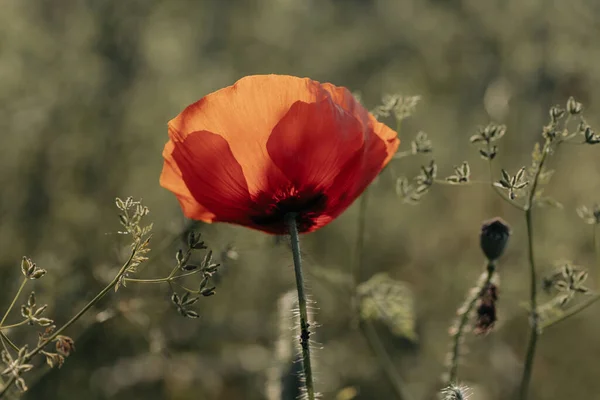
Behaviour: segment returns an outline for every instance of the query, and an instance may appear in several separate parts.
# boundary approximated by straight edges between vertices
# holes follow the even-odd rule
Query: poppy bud
[[[499,258],[503,253],[510,235],[510,227],[500,218],[495,218],[483,223],[480,235],[480,245],[481,249],[489,261],[493,261]]]

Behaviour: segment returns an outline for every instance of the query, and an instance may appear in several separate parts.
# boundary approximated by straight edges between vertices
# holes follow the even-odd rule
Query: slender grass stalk
[[[528,397],[528,391],[530,383],[537,342],[540,331],[539,326],[539,318],[537,304],[537,274],[535,260],[534,247],[533,212],[534,200],[540,176],[549,151],[551,142],[547,140],[543,147],[541,157],[534,174],[525,209],[525,215],[527,231],[528,252],[528,256],[530,275],[530,322],[531,326],[524,367],[519,392],[519,400],[526,400]]]
[[[304,381],[306,393],[308,400],[315,400],[315,395],[311,363],[310,348],[310,325],[308,319],[307,301],[305,289],[301,258],[299,237],[296,220],[296,216],[294,213],[286,214],[285,221],[291,237],[291,245],[293,257],[296,284],[298,295],[298,300],[300,319],[300,343],[302,351],[302,360],[304,376]]]
[[[457,384],[458,369],[460,356],[460,347],[470,315],[478,300],[489,286],[493,277],[495,270],[495,261],[491,261],[487,263],[486,273],[485,276],[478,286],[467,299],[464,306],[461,311],[459,321],[456,332],[453,337],[452,348],[450,356],[450,363],[448,383],[451,384]]]
[[[47,345],[57,338],[62,333],[78,320],[91,308],[97,303],[110,291],[118,284],[122,276],[124,275],[134,259],[140,244],[136,244],[132,250],[128,259],[122,266],[114,279],[89,302],[74,316],[62,326],[56,330],[53,334],[43,341],[34,349],[28,352],[23,358],[23,363],[27,363]],[[3,398],[7,393],[9,389],[16,381],[16,377],[13,375],[4,385],[0,390],[0,398]]]

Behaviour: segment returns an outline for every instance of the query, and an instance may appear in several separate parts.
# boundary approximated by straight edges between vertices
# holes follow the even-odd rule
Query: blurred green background
[[[553,1],[533,0],[250,0],[103,0],[0,0],[0,181],[4,192],[0,199],[0,304],[8,305],[19,284],[19,259],[26,254],[50,273],[34,285],[40,303],[49,303],[49,315],[59,323],[66,321],[112,277],[123,258],[124,239],[114,233],[119,229],[114,197],[142,197],[155,224],[152,260],[138,276],[147,278],[167,276],[186,223],[173,195],[158,186],[167,121],[200,97],[250,74],[275,73],[305,76],[361,91],[363,102],[373,108],[387,92],[423,96],[415,115],[403,124],[401,150],[407,150],[417,130],[425,130],[434,142],[434,157],[443,178],[465,159],[471,162],[474,180],[487,180],[487,166],[467,140],[479,126],[494,121],[509,126],[495,165],[512,171],[529,164],[532,146],[538,140],[550,105],[564,103],[571,94],[584,103],[587,122],[597,127],[600,88],[599,3],[592,0]],[[31,389],[25,399],[126,399],[289,400],[291,395],[277,396],[278,369],[295,369],[278,358],[294,340],[290,304],[278,309],[286,292],[294,287],[290,255],[284,240],[233,226],[205,224],[198,229],[223,264],[217,295],[198,302],[199,320],[181,318],[170,303],[168,285],[131,285],[106,299],[68,332],[77,340],[77,350],[60,370],[25,375]],[[528,275],[523,217],[481,184],[465,187],[435,186],[418,206],[404,205],[395,194],[393,175],[414,176],[429,155],[394,161],[373,186],[369,206],[363,279],[381,271],[410,285],[414,298],[418,342],[393,336],[384,326],[377,326],[384,343],[415,400],[435,398],[449,345],[448,330],[458,306],[481,272],[482,258],[477,244],[481,220],[500,215],[514,227],[510,245],[500,264],[499,322],[491,336],[467,338],[468,353],[459,376],[474,389],[473,400],[508,399],[519,380],[527,336],[527,320],[521,303],[527,299]],[[394,393],[356,325],[344,283],[351,265],[357,227],[357,205],[328,227],[303,238],[306,268],[319,327],[315,337],[322,348],[316,351],[318,388],[326,399],[335,399],[341,388],[356,387],[358,399],[394,399]],[[564,209],[543,208],[535,216],[539,268],[549,271],[556,259],[569,259],[594,271],[590,226],[582,224],[574,211],[577,206],[600,201],[600,157],[596,146],[566,146],[550,160],[557,171],[547,192],[563,203]],[[548,331],[541,337],[533,378],[532,399],[595,398],[600,391],[598,356],[600,352],[599,305]],[[9,333],[19,344],[36,342],[35,331],[26,329]]]

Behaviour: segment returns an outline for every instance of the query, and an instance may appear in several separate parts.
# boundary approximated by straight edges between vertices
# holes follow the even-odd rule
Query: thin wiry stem
[[[448,384],[457,384],[458,369],[460,356],[460,347],[470,315],[478,300],[489,286],[493,277],[495,270],[495,262],[488,262],[487,265],[485,278],[483,280],[478,286],[477,290],[474,290],[465,303],[466,305],[459,315],[460,317],[456,332],[453,337],[449,373]]]
[[[596,293],[589,297],[584,301],[576,305],[571,307],[563,313],[553,318],[542,321],[540,325],[540,329],[542,330],[557,324],[582,311],[592,305],[597,301],[600,300],[600,294]]]
[[[402,400],[406,400],[410,399],[410,395],[407,392],[403,380],[398,375],[391,359],[388,355],[372,323],[368,319],[360,322],[361,329],[371,349],[378,359],[381,366],[394,390],[398,399]]]
[[[128,260],[123,265],[113,280],[103,289],[89,302],[74,316],[62,326],[56,330],[53,334],[43,341],[34,349],[27,353],[23,358],[23,363],[27,363],[33,357],[39,353],[47,345],[57,338],[62,333],[78,320],[91,308],[119,283],[120,279],[126,272],[134,258],[140,245],[136,244],[132,250]],[[0,398],[4,397],[7,393],[9,389],[16,380],[16,376],[13,375],[6,383],[0,391]]]
[[[6,319],[12,310],[16,302],[23,290],[28,280],[26,277],[22,282],[9,307],[0,321],[0,327],[1,329],[3,325],[6,320]]]
[[[19,351],[19,347],[10,340],[7,335],[2,332],[0,332],[0,340],[2,340],[2,343],[5,348],[6,351],[8,351],[8,348],[7,350],[4,342],[6,341],[11,348],[17,352]]]
[[[302,351],[302,361],[304,376],[304,382],[306,393],[308,400],[315,400],[315,392],[313,384],[313,377],[311,364],[310,347],[310,337],[307,304],[301,258],[299,238],[295,214],[291,213],[286,215],[285,219],[291,238],[291,245],[293,257],[296,284],[298,295],[298,300],[300,320],[300,343]]]
[[[447,181],[448,180],[440,179],[436,179],[433,181],[437,184],[452,186],[467,186],[477,184],[481,184],[488,185],[491,183],[487,181],[472,180],[467,181],[469,182],[456,183]]]
[[[27,324],[30,321],[26,319],[22,321],[21,322],[9,325],[5,325],[0,327],[0,331],[5,330],[11,329],[17,327]]]
[[[600,224],[594,224],[593,226],[593,230],[592,237],[595,255],[597,272],[597,283],[599,291],[600,289]]]
[[[405,389],[405,384],[396,369],[391,359],[387,353],[371,321],[369,320],[364,320],[360,322],[359,326],[367,342],[377,359],[379,364],[386,376],[395,393],[398,400],[408,400],[411,398]],[[366,228],[366,213],[368,205],[369,195],[370,190],[367,188],[359,200],[358,229],[355,247],[354,261],[352,264],[353,296],[354,312],[359,313],[359,306],[356,294],[356,290],[361,278],[360,270],[362,266]]]
[[[185,273],[178,275],[169,276],[162,278],[148,279],[126,278],[125,279],[126,282],[139,283],[144,283],[155,284],[164,283],[185,277],[197,274],[202,271],[196,270],[191,272]]]
[[[531,187],[525,208],[525,215],[527,231],[528,253],[530,276],[530,318],[531,328],[530,335],[519,393],[519,400],[526,400],[528,396],[528,391],[530,383],[538,336],[540,332],[539,327],[539,318],[537,306],[537,276],[534,251],[534,242],[533,217],[532,212],[534,204],[534,199],[539,181],[539,177],[541,173],[548,154],[550,149],[550,141],[546,141],[543,148],[541,157],[534,174]]]
[[[406,392],[403,380],[397,371],[392,360],[387,353],[371,321],[367,319],[361,321],[359,326],[370,348],[371,348],[395,393],[398,400],[410,400],[411,396]],[[352,265],[352,296],[353,310],[355,314],[359,313],[359,301],[357,297],[357,288],[361,278],[361,272],[364,250],[367,218],[366,217],[370,192],[368,187],[363,193],[359,200],[358,224],[354,258]],[[394,159],[404,158],[415,154],[412,150],[397,153],[394,157]],[[396,131],[400,133],[402,123],[402,119],[397,119],[396,124]]]

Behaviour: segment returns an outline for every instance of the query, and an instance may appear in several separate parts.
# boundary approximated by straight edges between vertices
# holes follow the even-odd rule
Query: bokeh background
[[[0,0],[0,244],[0,304],[7,306],[20,281],[19,259],[27,254],[50,274],[33,286],[40,302],[49,304],[49,315],[59,323],[67,320],[111,278],[123,256],[114,197],[142,197],[155,224],[152,259],[138,275],[147,278],[167,276],[186,223],[173,196],[158,186],[167,121],[193,101],[248,74],[273,73],[307,76],[361,91],[363,103],[374,108],[386,92],[423,96],[416,112],[402,127],[403,151],[420,129],[430,134],[435,153],[394,161],[371,188],[362,279],[383,271],[411,288],[418,341],[396,336],[383,325],[376,329],[414,399],[435,399],[449,344],[448,330],[458,306],[482,270],[478,234],[481,221],[499,215],[512,224],[513,236],[500,265],[499,322],[491,336],[466,338],[469,352],[460,371],[461,380],[474,387],[473,400],[508,399],[519,381],[527,336],[527,319],[521,303],[527,299],[528,277],[523,217],[481,184],[464,187],[437,186],[416,206],[403,204],[395,193],[395,176],[413,176],[433,157],[443,178],[465,159],[471,163],[474,180],[488,180],[487,167],[468,140],[478,127],[492,121],[508,125],[496,164],[512,171],[530,163],[530,153],[553,104],[564,104],[571,94],[584,103],[587,122],[597,127],[600,89],[599,3],[592,0],[553,1],[533,0],[248,0],[104,0]],[[132,284],[107,298],[69,331],[78,348],[61,370],[31,372],[26,377],[31,389],[25,399],[130,399],[285,400],[293,398],[289,374],[295,367],[284,356],[294,341],[288,291],[294,287],[291,259],[285,240],[222,224],[197,226],[224,266],[219,276],[217,295],[198,302],[199,320],[181,318],[169,302],[169,286]],[[357,233],[357,206],[353,206],[340,219],[302,240],[318,328],[315,338],[322,347],[316,352],[318,387],[325,399],[350,398],[356,388],[356,399],[394,399],[394,392],[356,325],[346,285]],[[570,259],[589,268],[596,278],[590,227],[579,220],[574,208],[600,200],[600,148],[588,146],[566,146],[550,160],[557,172],[546,192],[564,204],[564,209],[544,208],[535,215],[537,256],[540,268],[548,272],[556,259]],[[533,378],[532,399],[595,398],[600,391],[598,356],[600,352],[600,306],[595,306],[544,333],[539,346]],[[36,343],[33,329],[9,332],[17,343]],[[277,384],[286,390],[278,396]]]

